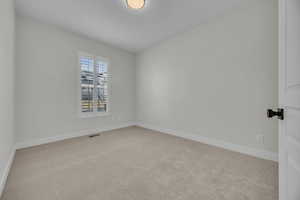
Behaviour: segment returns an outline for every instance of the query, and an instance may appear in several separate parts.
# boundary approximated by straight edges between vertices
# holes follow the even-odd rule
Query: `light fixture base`
[[[135,10],[143,9],[145,7],[146,1],[147,0],[126,0],[127,7]]]

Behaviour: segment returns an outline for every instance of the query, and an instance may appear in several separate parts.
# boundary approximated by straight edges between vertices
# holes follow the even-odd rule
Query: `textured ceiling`
[[[139,11],[127,9],[125,3],[126,0],[16,0],[16,10],[19,15],[32,17],[44,22],[54,24],[69,30],[113,45],[134,52],[147,48],[175,34],[183,31],[189,28],[207,21],[211,18],[222,14],[228,10],[240,4],[250,0],[147,0],[145,8]]]

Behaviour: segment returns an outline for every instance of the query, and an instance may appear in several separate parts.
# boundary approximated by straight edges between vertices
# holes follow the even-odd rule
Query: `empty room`
[[[0,0],[0,200],[300,200],[300,0],[59,0]]]

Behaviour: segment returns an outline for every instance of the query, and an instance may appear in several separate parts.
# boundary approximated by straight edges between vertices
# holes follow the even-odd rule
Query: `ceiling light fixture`
[[[127,4],[128,7],[133,9],[137,9],[136,10],[144,8],[145,4],[145,0],[126,0]]]

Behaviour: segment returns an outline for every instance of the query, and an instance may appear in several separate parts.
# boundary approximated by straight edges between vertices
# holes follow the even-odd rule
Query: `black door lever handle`
[[[270,109],[267,110],[267,114],[268,118],[273,118],[274,116],[278,116],[278,119],[283,120],[284,120],[284,109],[277,108],[279,109],[276,111],[274,111]]]

